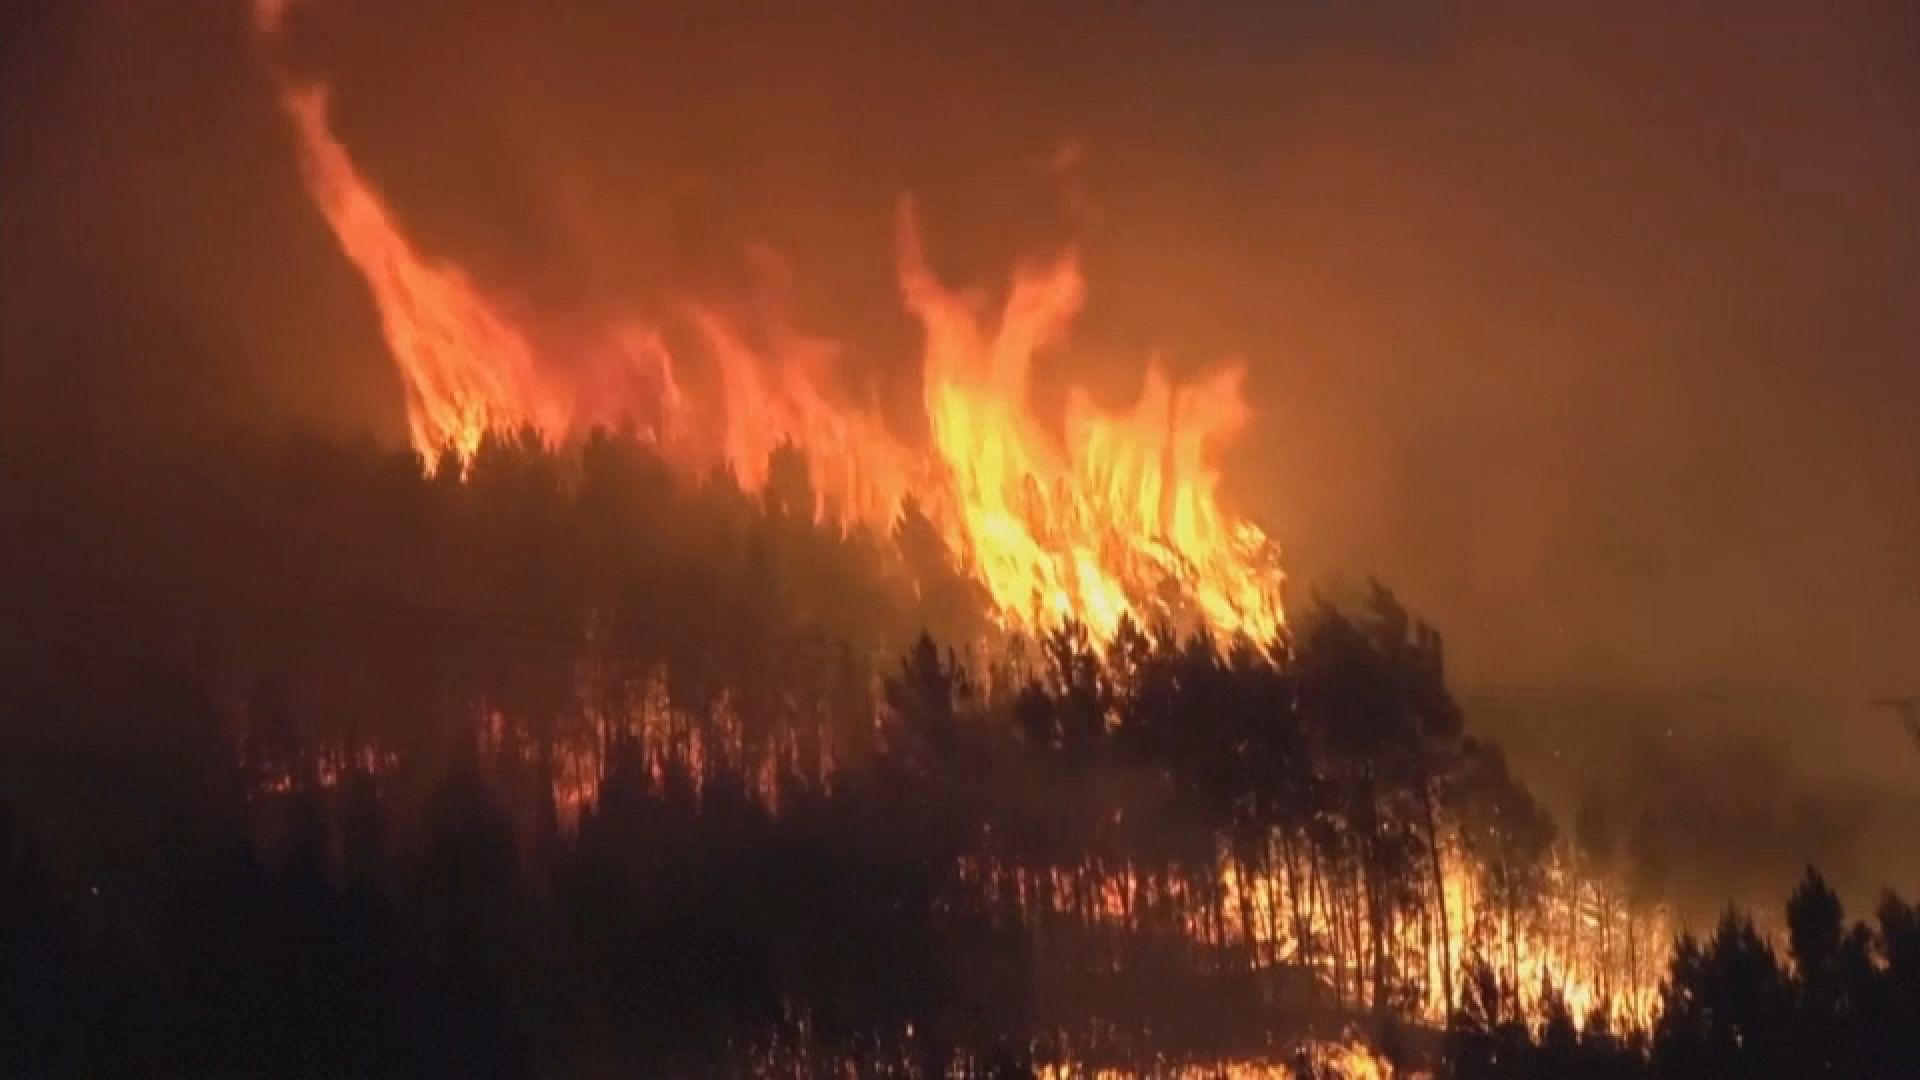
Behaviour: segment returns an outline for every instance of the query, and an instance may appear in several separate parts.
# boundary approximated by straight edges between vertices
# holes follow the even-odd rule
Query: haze
[[[1778,6],[1678,17],[1669,6],[1583,15],[1494,6],[1144,5],[1121,14],[1080,5],[957,12],[854,5],[771,19],[746,7],[517,3],[462,8],[334,0],[294,6],[290,63],[333,85],[340,135],[425,248],[458,260],[498,294],[579,316],[660,309],[674,294],[745,295],[770,288],[749,247],[777,252],[790,274],[781,301],[805,327],[848,343],[850,392],[900,406],[915,396],[915,328],[897,300],[890,233],[895,197],[916,194],[944,275],[993,288],[1020,254],[1080,243],[1092,294],[1075,343],[1054,366],[1122,399],[1154,350],[1180,368],[1244,354],[1257,418],[1228,464],[1233,499],[1276,532],[1304,589],[1378,575],[1445,631],[1461,685],[1751,696],[1805,703],[1711,721],[1793,732],[1806,753],[1911,784],[1914,756],[1868,696],[1920,690],[1920,18],[1909,5]],[[400,389],[363,288],[306,199],[242,4],[9,4],[4,42],[4,424],[45,456],[101,439],[232,425],[403,437]]]

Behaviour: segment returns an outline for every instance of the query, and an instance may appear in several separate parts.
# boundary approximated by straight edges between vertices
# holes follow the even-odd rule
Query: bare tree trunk
[[[1253,880],[1248,871],[1248,864],[1242,853],[1239,845],[1235,843],[1233,857],[1236,869],[1236,874],[1241,933],[1250,969],[1257,969],[1260,965],[1259,944],[1255,929],[1252,893]]]
[[[1517,993],[1519,985],[1517,965],[1518,907],[1517,893],[1511,882],[1511,871],[1506,874],[1508,883],[1504,891],[1506,912],[1509,979]]]
[[[1332,936],[1331,946],[1336,1000],[1345,1005],[1345,974],[1346,958],[1344,944],[1344,916],[1334,903],[1320,865],[1320,859],[1316,851],[1310,862],[1311,886],[1318,902],[1318,907],[1326,921]]]
[[[1296,958],[1311,968],[1314,958],[1311,925],[1303,911],[1301,891],[1296,870],[1291,834],[1283,828],[1280,832],[1290,908],[1294,924]]]
[[[1263,832],[1261,851],[1261,871],[1267,886],[1267,901],[1264,912],[1264,930],[1266,946],[1265,964],[1270,965],[1278,962],[1280,954],[1280,940],[1278,914],[1279,902],[1273,891],[1281,883],[1273,865],[1272,829]]]
[[[1202,893],[1203,899],[1210,911],[1212,926],[1213,963],[1215,972],[1223,970],[1225,966],[1224,957],[1226,944],[1225,925],[1225,901],[1216,880],[1208,882],[1208,886]]]
[[[1600,925],[1597,984],[1600,996],[1603,1000],[1610,997],[1611,983],[1611,935],[1613,914],[1611,893],[1606,883],[1596,878],[1595,886],[1600,908]]]
[[[1383,883],[1379,879],[1381,875],[1376,871],[1368,873],[1365,891],[1367,910],[1372,985],[1370,1005],[1377,1011],[1384,1008],[1386,1000],[1387,968],[1386,904],[1382,894]]]
[[[1451,933],[1442,860],[1437,837],[1437,823],[1431,784],[1422,780],[1422,798],[1430,859],[1440,923],[1441,971],[1445,1009],[1448,1016],[1454,1012],[1454,998],[1452,982],[1453,962],[1451,951]]]

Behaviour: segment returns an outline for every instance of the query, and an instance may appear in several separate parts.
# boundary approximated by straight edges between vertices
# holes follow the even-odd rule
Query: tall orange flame
[[[445,445],[469,456],[487,429],[529,423],[548,431],[564,431],[573,420],[564,398],[544,380],[535,353],[524,336],[483,301],[459,267],[422,258],[395,225],[385,204],[366,186],[328,127],[327,96],[319,86],[288,90],[283,103],[300,137],[303,171],[310,195],[326,217],[344,251],[367,279],[387,342],[404,375],[411,435],[416,447],[431,455]]]
[[[1106,635],[1128,614],[1164,611],[1160,586],[1178,583],[1211,626],[1268,637],[1282,624],[1279,568],[1268,539],[1256,526],[1230,517],[1220,505],[1212,456],[1248,419],[1237,368],[1228,368],[1195,385],[1174,387],[1156,362],[1149,362],[1142,396],[1130,414],[1108,415],[1078,388],[1069,395],[1064,449],[1051,440],[1026,407],[1034,352],[1062,339],[1083,301],[1084,284],[1074,255],[1018,269],[997,325],[985,326],[961,299],[943,288],[926,267],[910,203],[903,202],[899,224],[901,281],[907,304],[926,326],[925,405],[936,450],[951,476],[962,527],[983,579],[1002,610],[1038,621],[1074,616]]]
[[[898,223],[900,284],[905,303],[925,327],[923,402],[932,446],[918,451],[895,437],[877,413],[848,405],[830,390],[831,344],[791,334],[777,335],[769,356],[759,355],[719,310],[693,305],[684,314],[720,379],[722,400],[714,415],[697,415],[676,381],[674,357],[652,327],[607,328],[589,363],[544,352],[527,326],[505,317],[458,266],[418,252],[332,131],[324,87],[281,79],[281,101],[294,129],[308,193],[369,285],[384,335],[405,382],[411,441],[430,460],[448,448],[465,459],[489,430],[530,425],[556,438],[636,415],[659,419],[649,430],[666,445],[690,430],[717,435],[718,452],[750,490],[766,482],[768,453],[787,442],[807,453],[823,515],[889,527],[910,493],[928,511],[958,561],[975,573],[1009,623],[1034,627],[1073,617],[1104,637],[1124,618],[1188,617],[1224,632],[1269,638],[1282,627],[1281,573],[1273,545],[1261,530],[1222,508],[1214,455],[1249,420],[1237,367],[1179,386],[1150,361],[1139,401],[1130,411],[1110,414],[1077,389],[1069,395],[1061,440],[1032,413],[1028,398],[1035,353],[1063,340],[1083,301],[1084,283],[1074,254],[1019,267],[998,316],[986,319],[936,279],[925,263],[912,204],[902,201]],[[260,0],[255,13],[263,36],[279,32],[285,0]]]

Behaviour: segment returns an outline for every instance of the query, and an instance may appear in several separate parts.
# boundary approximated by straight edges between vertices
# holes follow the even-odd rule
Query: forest
[[[489,435],[468,461],[319,439],[229,435],[129,449],[14,454],[0,564],[0,1073],[25,1076],[991,1075],[1387,1071],[1455,1076],[1904,1076],[1920,1071],[1920,909],[1888,892],[1861,922],[1811,867],[1780,913],[1727,911],[1705,934],[1678,921],[1645,854],[1660,821],[1556,820],[1449,692],[1442,639],[1380,585],[1356,608],[1297,596],[1275,641],[1219,638],[1170,597],[1165,618],[1100,638],[1071,621],[1033,633],[1009,627],[911,503],[887,533],[820,519],[804,455],[782,446],[756,494],[722,470],[692,482],[631,433],[605,430],[558,448],[529,431]]]

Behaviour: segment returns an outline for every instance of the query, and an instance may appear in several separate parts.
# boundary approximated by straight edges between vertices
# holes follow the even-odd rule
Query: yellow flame
[[[562,398],[542,380],[534,352],[523,335],[483,301],[458,267],[423,259],[394,224],[385,205],[360,179],[343,147],[330,133],[326,92],[320,87],[290,88],[282,100],[300,138],[303,172],[309,193],[326,218],[343,250],[365,277],[375,302],[386,341],[404,375],[410,430],[415,445],[430,455],[447,446],[469,456],[488,429],[528,423],[547,431],[565,431],[572,417]]]
[[[1175,387],[1156,363],[1148,363],[1142,395],[1132,412],[1108,414],[1077,388],[1068,397],[1064,448],[1049,437],[1027,406],[1033,355],[1063,338],[1084,298],[1084,282],[1073,255],[1018,268],[997,321],[983,321],[963,299],[939,284],[925,264],[911,204],[903,203],[899,221],[901,284],[906,303],[926,327],[925,407],[936,450],[948,471],[970,553],[1000,609],[1039,622],[1075,617],[1103,636],[1111,633],[1123,615],[1157,615],[1154,591],[1168,580],[1185,585],[1209,625],[1266,638],[1281,626],[1280,575],[1265,534],[1221,508],[1213,455],[1247,420],[1238,369],[1230,368],[1196,385]]]
[[[411,442],[431,461],[446,448],[468,458],[488,431],[528,425],[561,440],[594,423],[645,415],[657,439],[712,443],[749,490],[766,483],[769,453],[787,443],[806,452],[817,494],[816,513],[888,528],[910,494],[924,507],[958,560],[977,576],[1009,623],[1037,627],[1071,617],[1105,637],[1128,615],[1140,621],[1188,615],[1219,630],[1269,638],[1283,624],[1278,560],[1266,534],[1221,506],[1215,455],[1247,421],[1239,368],[1229,368],[1191,385],[1177,385],[1151,361],[1133,409],[1108,413],[1079,390],[1069,394],[1061,438],[1034,416],[1028,397],[1035,353],[1062,340],[1081,305],[1085,287],[1073,253],[1017,268],[1005,304],[985,319],[937,280],[925,264],[912,207],[902,202],[898,229],[901,294],[925,329],[923,402],[932,446],[916,451],[892,435],[877,413],[848,405],[831,392],[832,345],[787,332],[762,355],[715,309],[690,304],[685,314],[722,383],[720,408],[704,415],[682,394],[664,338],[651,327],[608,327],[590,358],[548,355],[524,325],[504,316],[457,265],[420,254],[332,132],[324,87],[281,79],[281,101],[296,133],[306,190],[371,291],[385,340],[404,378]],[[283,23],[285,0],[258,0],[256,25],[269,36]]]
[[[1415,1078],[1432,1075],[1425,1072],[1397,1072],[1389,1061],[1358,1041],[1313,1041],[1298,1048],[1304,1069],[1289,1063],[1232,1059],[1187,1065],[1159,1064],[1151,1071],[1154,1076],[1192,1080],[1300,1080],[1383,1080],[1396,1076]],[[1078,1063],[1042,1064],[1035,1073],[1046,1080],[1086,1077],[1095,1080],[1112,1080],[1139,1075],[1136,1071],[1113,1068],[1089,1069]]]

